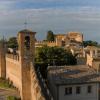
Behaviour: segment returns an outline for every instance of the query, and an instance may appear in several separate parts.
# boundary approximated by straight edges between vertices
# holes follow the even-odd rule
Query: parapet
[[[13,60],[19,61],[19,55],[9,54],[7,52],[6,57],[7,58],[9,58]]]
[[[34,43],[56,43],[56,41],[37,41]]]
[[[35,47],[40,47],[45,45],[53,47],[54,46],[56,46],[56,41],[36,41],[35,43]]]

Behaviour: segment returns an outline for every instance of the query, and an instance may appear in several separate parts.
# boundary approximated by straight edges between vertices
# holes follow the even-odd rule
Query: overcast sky
[[[95,40],[100,42],[100,0],[0,0],[0,36],[2,37],[3,35],[7,37],[14,36],[16,36],[18,31],[19,31],[25,28],[25,24],[24,26],[25,21],[27,21],[27,28],[37,32],[37,34],[36,36],[38,40],[43,39],[45,39],[46,33],[48,30],[52,30],[55,34],[59,33],[63,33],[61,34],[71,31],[76,31],[81,32],[84,34],[85,40],[91,40],[89,39]]]

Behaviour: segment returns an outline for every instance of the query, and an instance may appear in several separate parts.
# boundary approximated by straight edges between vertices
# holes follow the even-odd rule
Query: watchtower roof
[[[19,33],[37,33],[32,31],[33,30],[26,29],[22,29],[24,30],[19,31]]]

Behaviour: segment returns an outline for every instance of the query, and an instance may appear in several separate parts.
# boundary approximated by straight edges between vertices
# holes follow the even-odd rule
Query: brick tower
[[[29,30],[26,29],[21,31],[18,33],[18,38],[19,52],[19,58],[21,66],[21,77],[22,87],[21,94],[22,100],[31,100],[31,76],[30,72],[31,68],[31,64],[32,62],[34,66],[34,58],[35,44],[35,36],[36,32],[33,32]]]

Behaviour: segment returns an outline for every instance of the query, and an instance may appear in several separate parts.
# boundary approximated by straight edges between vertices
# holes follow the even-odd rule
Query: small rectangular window
[[[65,95],[68,95],[72,94],[72,87],[67,87],[69,88],[65,88]]]
[[[87,92],[90,93],[92,92],[92,86],[88,86],[87,88]]]
[[[81,90],[81,87],[77,86],[79,87],[76,87],[76,94],[80,94]]]
[[[95,54],[95,50],[93,50],[93,54]]]

